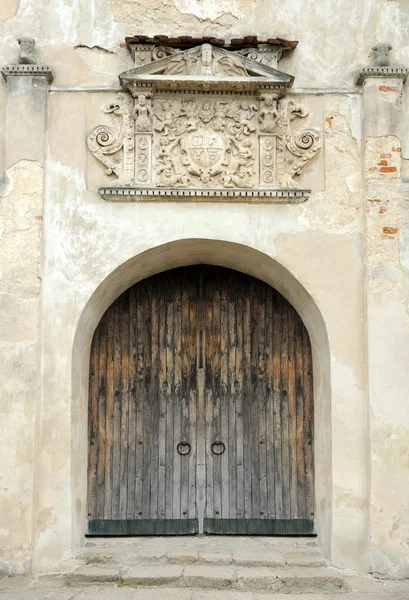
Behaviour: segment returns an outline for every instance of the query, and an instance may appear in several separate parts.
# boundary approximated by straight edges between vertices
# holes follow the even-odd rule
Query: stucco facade
[[[391,43],[390,66],[409,67],[409,2],[402,0],[327,0],[321,3],[267,0],[202,1],[69,0],[4,0],[0,8],[0,53],[3,65],[17,63],[19,36],[35,37],[38,62],[52,68],[53,82],[43,75],[7,75],[0,88],[0,359],[1,371],[0,436],[0,571],[13,574],[31,570],[37,573],[71,570],[84,541],[86,512],[88,372],[91,337],[102,315],[118,295],[137,281],[166,269],[203,262],[233,268],[260,278],[278,290],[293,304],[307,327],[314,350],[316,493],[318,539],[333,566],[393,578],[409,578],[409,384],[408,357],[409,217],[407,203],[409,191],[409,98],[403,78],[389,69],[356,85],[360,71],[373,63],[371,48],[381,41]],[[282,57],[278,68],[296,77],[291,96],[309,106],[308,125],[321,133],[323,148],[301,176],[302,185],[311,188],[311,196],[302,204],[211,202],[107,202],[97,191],[111,180],[86,147],[87,133],[101,121],[101,106],[111,100],[119,89],[118,75],[135,66],[123,39],[133,34],[210,35],[227,39],[249,35],[299,40],[298,48]]]

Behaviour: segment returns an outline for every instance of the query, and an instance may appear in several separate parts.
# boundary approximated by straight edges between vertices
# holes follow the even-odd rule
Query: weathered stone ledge
[[[191,201],[218,202],[265,203],[288,204],[296,204],[305,202],[310,196],[311,190],[305,189],[218,189],[187,189],[165,188],[149,188],[121,187],[117,186],[115,187],[101,187],[99,190],[101,196],[106,200],[112,202],[140,202],[171,201],[175,202],[180,201],[187,202]]]
[[[409,74],[409,69],[405,67],[377,66],[372,67],[367,67],[361,70],[358,76],[357,81],[357,85],[362,85],[366,78],[372,78],[376,77],[381,78],[402,78],[405,82]]]
[[[46,65],[30,64],[17,64],[15,65],[7,65],[2,68],[2,73],[4,78],[7,79],[8,76],[45,76],[50,84],[54,79],[52,68]]]

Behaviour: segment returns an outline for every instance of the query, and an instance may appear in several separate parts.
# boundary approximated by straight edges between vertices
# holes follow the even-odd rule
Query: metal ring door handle
[[[216,441],[212,443],[211,448],[212,452],[216,455],[220,455],[224,453],[225,449],[225,445],[223,442],[219,441]]]
[[[186,441],[181,441],[177,446],[177,451],[181,456],[188,455],[191,451],[191,445]]]

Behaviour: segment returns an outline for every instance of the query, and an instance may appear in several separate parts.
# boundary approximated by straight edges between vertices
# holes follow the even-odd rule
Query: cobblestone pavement
[[[74,586],[66,586],[64,579],[56,577],[52,578],[33,579],[26,577],[3,578],[0,582],[0,600],[288,600],[289,594],[248,592],[221,590],[201,590],[177,588],[137,588],[129,587],[119,584],[101,584]],[[349,581],[350,592],[346,592],[334,594],[290,594],[302,600],[409,600],[409,580],[402,582],[384,582],[371,579],[353,579]]]

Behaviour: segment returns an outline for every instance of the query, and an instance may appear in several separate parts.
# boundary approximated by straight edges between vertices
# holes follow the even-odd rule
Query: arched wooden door
[[[119,297],[106,312],[95,332],[91,348],[89,406],[88,535],[156,535],[191,534],[314,535],[313,393],[311,349],[308,334],[297,312],[278,292],[260,280],[225,268],[199,265],[165,272],[136,284]]]

